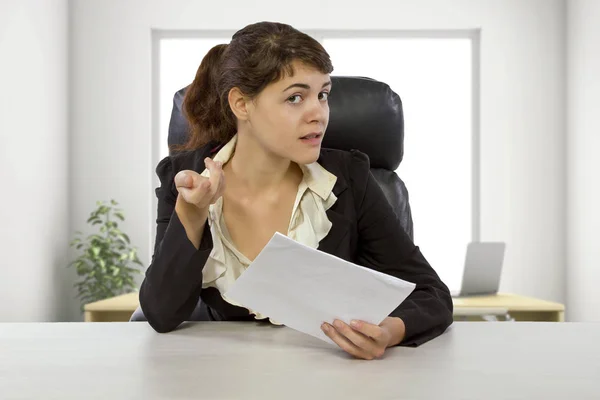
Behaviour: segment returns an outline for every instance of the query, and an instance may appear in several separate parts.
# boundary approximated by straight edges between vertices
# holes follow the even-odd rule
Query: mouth
[[[322,135],[323,136],[322,132],[314,132],[299,138],[302,140],[314,140],[321,139]]]

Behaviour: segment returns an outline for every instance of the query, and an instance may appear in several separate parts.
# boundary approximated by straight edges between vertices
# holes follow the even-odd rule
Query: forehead
[[[319,71],[316,67],[296,61],[293,61],[289,68],[285,68],[281,79],[273,83],[274,86],[281,86],[286,87],[291,84],[296,83],[303,83],[311,85],[311,83],[318,85],[317,89],[321,89],[322,84],[329,80],[329,74]]]

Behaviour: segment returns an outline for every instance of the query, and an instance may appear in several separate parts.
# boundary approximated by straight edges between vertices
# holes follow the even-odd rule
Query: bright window
[[[472,94],[472,62],[471,39],[464,38],[324,38],[323,45],[329,53],[334,65],[334,75],[365,76],[387,83],[402,99],[405,121],[404,157],[397,173],[407,186],[414,224],[414,240],[430,263],[451,289],[459,289],[463,270],[467,243],[472,240]]]
[[[168,130],[173,103],[173,97],[176,92],[192,83],[198,68],[205,54],[213,47],[219,44],[228,43],[231,39],[223,37],[221,38],[188,38],[184,39],[178,38],[168,39],[164,38],[160,40],[159,44],[160,48],[160,90],[159,88],[160,113],[159,122],[160,126],[159,155],[161,159],[168,155]]]

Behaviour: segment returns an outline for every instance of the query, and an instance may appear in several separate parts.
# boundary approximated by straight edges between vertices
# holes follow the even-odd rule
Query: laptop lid
[[[503,242],[470,242],[467,248],[462,284],[460,294],[461,296],[472,295],[494,294],[498,292],[505,252],[506,244]]]

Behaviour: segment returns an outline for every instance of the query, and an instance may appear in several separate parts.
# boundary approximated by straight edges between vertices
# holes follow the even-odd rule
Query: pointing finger
[[[206,161],[206,165],[209,171],[210,175],[209,180],[211,184],[211,195],[214,196],[218,190],[223,177],[222,162],[213,160],[209,158]]]

